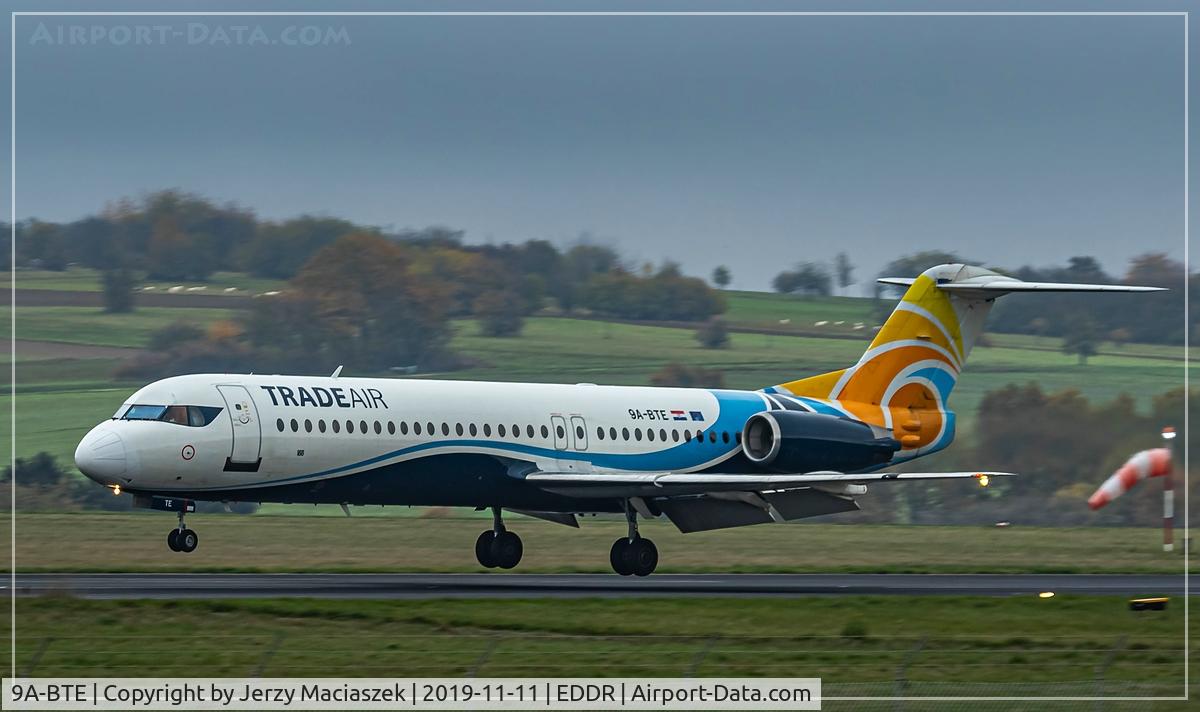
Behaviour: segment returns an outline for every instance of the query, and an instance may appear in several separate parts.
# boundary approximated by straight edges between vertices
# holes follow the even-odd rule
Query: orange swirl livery
[[[1145,287],[1024,282],[978,267],[954,263],[930,268],[915,279],[885,278],[882,283],[907,286],[907,291],[858,362],[849,368],[766,388],[765,393],[793,396],[808,407],[867,423],[883,434],[889,434],[902,444],[895,460],[909,459],[942,449],[953,440],[955,414],[947,408],[947,401],[996,297],[1017,291],[1153,291]]]

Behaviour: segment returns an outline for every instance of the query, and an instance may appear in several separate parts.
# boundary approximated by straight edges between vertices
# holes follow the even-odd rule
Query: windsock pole
[[[1167,450],[1171,452],[1171,468],[1162,479],[1164,486],[1163,495],[1164,517],[1164,532],[1163,549],[1167,553],[1173,550],[1173,530],[1174,508],[1173,483],[1173,444],[1176,434],[1173,427],[1168,426],[1163,429],[1162,434]]]

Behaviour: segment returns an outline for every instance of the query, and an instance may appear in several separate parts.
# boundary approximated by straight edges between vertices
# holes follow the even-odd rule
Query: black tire
[[[632,574],[641,577],[647,576],[655,571],[658,561],[658,550],[650,539],[639,538],[632,544]]]
[[[198,536],[193,530],[185,529],[179,533],[177,541],[180,551],[187,553],[194,551],[198,545]]]
[[[177,552],[181,551],[178,542],[178,538],[179,530],[176,528],[172,528],[169,532],[167,539],[168,546],[171,551]]]
[[[476,542],[475,547],[475,554],[480,565],[486,568],[495,568],[497,564],[492,552],[492,546],[495,535],[494,531],[489,530],[481,533]]]
[[[614,571],[618,574],[624,576],[628,576],[633,574],[633,559],[632,554],[633,542],[626,538],[620,538],[614,542],[610,551],[610,563]]]
[[[514,532],[504,531],[494,538],[491,549],[492,556],[498,567],[504,569],[512,569],[520,562],[523,552],[523,545],[519,537]]]

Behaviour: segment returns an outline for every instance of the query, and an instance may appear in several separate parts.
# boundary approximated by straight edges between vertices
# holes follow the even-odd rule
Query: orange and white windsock
[[[1101,508],[1127,491],[1139,482],[1148,478],[1170,475],[1172,467],[1172,452],[1166,448],[1157,448],[1139,452],[1132,457],[1100,486],[1088,500],[1088,504],[1093,511]]]

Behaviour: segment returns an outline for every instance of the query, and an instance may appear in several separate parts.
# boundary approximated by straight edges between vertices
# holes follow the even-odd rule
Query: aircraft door
[[[572,434],[574,438],[574,446],[577,451],[586,451],[588,446],[587,432],[586,423],[582,416],[571,416],[571,422]]]
[[[261,460],[261,430],[256,407],[247,389],[239,385],[218,385],[217,388],[226,403],[232,426],[232,439],[231,450],[225,466],[225,471],[257,471]]]
[[[565,450],[568,446],[566,421],[562,415],[551,415],[551,428],[553,432],[554,444],[556,450]]]

